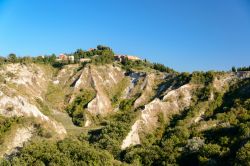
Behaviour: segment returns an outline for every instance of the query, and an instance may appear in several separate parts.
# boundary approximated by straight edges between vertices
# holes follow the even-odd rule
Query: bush
[[[112,153],[115,157],[115,158],[119,158],[120,156],[119,157],[121,150],[121,144],[130,130],[131,126],[135,119],[137,114],[132,108],[132,104],[135,100],[125,100],[121,102],[122,106],[121,105],[122,110],[114,115],[110,117],[108,117],[106,121],[106,125],[102,128],[97,130],[90,131],[89,134],[90,135],[89,140],[92,143],[103,149],[107,150]]]
[[[34,141],[30,143],[22,149],[18,155],[10,160],[11,165],[60,165],[64,166],[73,165],[112,165],[113,161],[113,157],[105,151],[101,150],[97,150],[92,147],[91,148],[87,142],[81,142],[75,139],[67,139],[58,142],[46,141]]]
[[[78,126],[84,126],[84,123],[86,119],[85,113],[86,115],[85,109],[88,103],[95,97],[95,93],[93,91],[87,90],[81,90],[81,94],[75,98],[75,99],[66,109],[66,111],[72,118],[73,123]]]
[[[114,62],[114,56],[113,55],[109,55],[109,53],[105,51],[106,53],[104,55],[100,55],[96,57],[93,58],[91,62],[92,63],[96,65],[102,65],[109,64]]]
[[[153,63],[153,67],[152,68],[161,72],[173,73],[174,71],[174,70],[170,68],[165,66],[165,65],[158,63]]]
[[[243,67],[237,68],[237,71],[250,71],[250,66],[248,67]]]
[[[4,136],[6,132],[10,131],[13,126],[14,125],[21,122],[22,120],[22,118],[16,117],[12,117],[10,118],[4,117],[0,115],[0,145],[2,144],[4,140]]]
[[[101,45],[98,45],[97,48],[97,50],[106,50],[110,51],[113,50],[109,47]]]
[[[236,155],[236,160],[235,165],[247,166],[250,165],[250,141],[249,141],[241,148],[240,148]]]
[[[119,107],[120,110],[125,111],[130,111],[130,109],[131,109],[133,104],[135,100],[133,99],[126,99],[122,101],[121,100]]]
[[[193,74],[192,72],[191,81],[193,83],[198,84],[202,84],[207,85],[211,83],[214,79],[214,74],[215,76],[214,72],[205,72],[207,73],[199,72],[194,72]]]

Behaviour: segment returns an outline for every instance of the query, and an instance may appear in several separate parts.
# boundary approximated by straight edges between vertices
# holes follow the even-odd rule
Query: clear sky
[[[107,45],[113,48],[116,53],[137,55],[144,59],[145,58],[154,62],[159,62],[171,67],[179,71],[208,70],[226,70],[234,66],[250,65],[250,0],[0,0],[0,55],[5,56],[13,52],[20,56],[31,55],[69,53],[74,51],[78,48],[88,49],[99,44]]]

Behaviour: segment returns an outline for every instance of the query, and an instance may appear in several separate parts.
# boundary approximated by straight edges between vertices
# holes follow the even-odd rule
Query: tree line
[[[232,72],[243,71],[250,71],[250,66],[247,67],[246,65],[245,67],[241,67],[235,68],[237,67],[232,67]]]

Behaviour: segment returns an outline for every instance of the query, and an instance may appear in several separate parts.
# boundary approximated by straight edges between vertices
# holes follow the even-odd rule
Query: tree
[[[250,71],[250,66],[246,67],[247,66],[243,67],[237,68],[237,71]]]
[[[85,108],[88,103],[95,97],[95,93],[91,91],[86,90],[82,90],[80,95],[75,98],[75,99],[66,109],[67,112],[72,118],[73,123],[78,126],[83,126],[86,119],[86,115]]]
[[[249,143],[247,143],[237,152],[236,157],[237,162],[236,162],[237,164],[235,165],[240,165],[245,166],[250,165],[250,141],[247,142]]]
[[[170,73],[174,72],[174,70],[170,68],[165,66],[165,65],[158,63],[154,63],[153,65],[153,69],[163,72],[167,72]]]
[[[103,50],[101,54],[104,56],[113,56],[115,54],[110,50]]]
[[[35,61],[33,62],[42,63],[44,62],[44,57],[42,56],[38,56],[32,59]]]
[[[109,47],[101,45],[98,45],[97,48],[99,50],[108,50],[110,51],[113,50]]]
[[[15,54],[11,53],[10,55],[9,53],[8,60],[8,61],[12,63],[16,63],[17,61],[17,56]]]
[[[75,62],[79,62],[80,58],[86,58],[87,56],[86,52],[85,52],[81,49],[77,49],[73,54],[75,61]]]
[[[4,64],[6,60],[4,57],[0,57],[0,65]]]
[[[25,64],[31,63],[32,62],[32,58],[27,56],[26,56],[24,57],[23,57],[19,59],[20,63]]]
[[[235,67],[233,65],[232,70],[232,72],[236,72],[237,71]]]

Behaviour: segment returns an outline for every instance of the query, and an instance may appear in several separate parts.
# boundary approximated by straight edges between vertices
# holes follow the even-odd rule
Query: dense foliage
[[[100,56],[97,56],[92,59],[92,63],[96,65],[101,65],[110,64],[114,62],[114,58],[113,54],[108,51],[104,51],[104,55]],[[106,52],[108,53],[105,53]]]
[[[165,65],[158,63],[153,63],[153,67],[152,68],[161,72],[165,72],[170,73],[174,72],[174,70],[170,68],[165,66]]]
[[[93,58],[93,63],[98,64],[104,64],[113,62],[114,58],[114,53],[110,47],[99,45],[98,44],[97,49],[91,49],[87,51],[85,51],[81,49],[76,50],[74,53],[66,54],[66,56],[74,56],[74,62],[69,61],[56,61],[56,57],[57,58],[55,54],[49,55],[39,56],[33,57],[27,56],[21,57],[17,57],[16,54],[13,53],[9,54],[7,58],[3,57],[0,57],[0,65],[8,63],[22,63],[20,64],[35,63],[50,64],[54,67],[59,68],[66,64],[71,63],[79,63],[80,58]]]
[[[100,128],[102,129],[94,130],[89,132],[89,141],[93,144],[98,147],[109,151],[115,158],[119,159],[119,156],[121,152],[121,147],[122,141],[126,136],[130,129],[130,127],[134,121],[136,117],[137,113],[137,111],[132,109],[132,104],[133,106],[134,99],[126,99],[121,102],[120,109],[120,111],[102,122],[101,123],[104,127]]]
[[[4,136],[6,133],[7,132],[11,130],[11,126],[12,127],[16,124],[20,122],[21,122],[21,118],[16,117],[8,118],[1,116],[0,117],[0,147],[3,142]]]
[[[242,67],[236,68],[237,67],[232,67],[232,71],[234,72],[241,71],[250,71],[250,66],[246,67]]]
[[[126,58],[120,63],[124,66],[122,66],[124,69],[129,71],[134,69],[135,70],[144,70],[144,71],[148,69],[152,69],[162,72],[172,73],[176,72],[174,70],[170,68],[165,66],[165,65],[158,63],[151,63],[146,60],[130,60],[127,58]]]
[[[113,61],[113,57],[114,53],[111,48],[106,46],[99,45],[98,44],[97,49],[91,49],[87,51],[81,50],[83,49],[78,49],[77,51],[72,54],[70,54],[74,56],[75,62],[80,62],[78,61],[82,58],[91,58],[93,57],[95,62],[93,63],[97,63],[99,64],[100,62],[105,64],[106,63],[110,63],[110,59],[112,63]]]
[[[78,126],[84,126],[84,124],[86,120],[86,116],[87,112],[86,113],[85,109],[87,105],[95,96],[94,92],[87,90],[81,90],[81,94],[75,98],[73,102],[65,109],[72,118],[73,123]]]
[[[0,65],[8,63],[19,63],[23,64],[34,63],[53,64],[54,64],[56,59],[56,55],[55,54],[44,56],[31,57],[27,56],[22,57],[18,57],[14,54],[8,54],[10,55],[6,58],[4,57],[0,57]]]
[[[107,152],[103,150],[94,148],[87,143],[86,141],[77,139],[67,139],[58,142],[48,141],[33,141],[23,148],[17,156],[13,158],[9,161],[2,161],[2,165],[58,165],[63,166],[76,165],[113,165],[114,161],[113,157]]]

